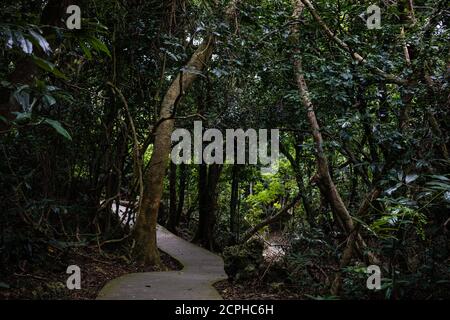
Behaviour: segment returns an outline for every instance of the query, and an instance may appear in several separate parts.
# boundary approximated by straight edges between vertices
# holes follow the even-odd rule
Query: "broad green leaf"
[[[399,183],[394,186],[390,188],[385,191],[387,195],[391,195],[393,193],[399,188],[402,186],[402,183]]]
[[[43,98],[44,103],[49,106],[54,106],[52,105],[56,104],[56,100],[53,96],[49,95],[44,95]]]
[[[52,51],[48,42],[47,41],[43,36],[32,30],[29,30],[30,34],[37,40],[39,45],[42,49],[47,55],[51,53]]]
[[[50,119],[46,119],[43,121],[53,127],[56,131],[67,139],[71,141],[72,141],[72,138],[66,129],[63,128],[60,122],[55,120]]]
[[[416,174],[410,174],[412,175],[407,175],[405,178],[405,183],[408,184],[416,180],[419,176]]]
[[[79,41],[79,44],[85,56],[88,60],[92,60],[92,54],[88,47],[86,45],[83,41]]]
[[[33,60],[36,64],[37,65],[44,70],[50,72],[56,76],[56,77],[61,78],[67,80],[67,78],[62,72],[58,70],[54,64],[46,60],[40,58],[33,55]]]
[[[94,49],[95,50],[99,52],[103,52],[106,53],[110,58],[111,56],[111,54],[109,50],[105,44],[98,39],[94,37],[87,38],[89,43]]]
[[[450,184],[443,183],[441,182],[434,181],[426,184],[428,186],[433,189],[438,190],[450,190]]]
[[[444,181],[449,182],[450,182],[450,179],[445,176],[439,175],[432,175],[431,178]]]
[[[15,31],[14,34],[15,39],[24,53],[28,54],[32,54],[33,50],[33,46],[31,42],[27,39],[25,38],[21,32],[17,31]]]
[[[32,119],[31,118],[32,115],[31,112],[14,112],[12,113],[16,115],[16,117],[15,121],[20,121]]]

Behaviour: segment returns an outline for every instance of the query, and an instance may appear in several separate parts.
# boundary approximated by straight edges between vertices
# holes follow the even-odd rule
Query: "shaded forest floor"
[[[44,263],[31,264],[23,261],[15,270],[8,270],[7,276],[0,275],[0,300],[9,299],[30,299],[63,300],[91,300],[96,298],[98,293],[107,282],[113,279],[129,273],[157,271],[162,270],[152,267],[145,268],[129,261],[123,253],[118,255],[117,250],[100,251],[96,248],[90,247],[73,248],[64,252],[55,253],[50,247]],[[70,275],[66,273],[68,265],[78,265],[81,270],[81,290],[69,290],[66,286],[67,279]],[[180,270],[181,266],[177,261],[161,251],[161,258],[166,270]]]
[[[251,279],[244,281],[239,281],[225,280],[217,282],[213,286],[220,294],[224,300],[293,300],[310,299],[308,295],[318,295],[320,294],[319,290],[312,290],[308,287],[309,292],[304,292],[305,288],[298,286],[290,286],[283,282],[282,276],[279,280],[270,282],[263,280],[255,279]],[[187,223],[181,223],[179,229],[177,230],[180,237],[187,241],[191,241],[194,236],[194,232],[189,227]],[[275,242],[282,242],[282,238],[279,234],[273,236],[272,239]],[[276,257],[279,253],[276,247],[271,248],[276,251],[271,253],[275,255]],[[264,264],[266,269],[270,269],[270,261]]]
[[[124,245],[112,244],[105,245],[100,252],[96,245],[60,249],[48,244],[43,246],[33,246],[32,255],[6,267],[1,265],[0,274],[0,300],[9,299],[83,300],[95,299],[102,288],[109,281],[126,274],[142,272],[180,270],[182,266],[174,259],[161,251],[162,261],[166,269],[145,268],[130,261],[128,251]],[[217,282],[214,286],[224,300],[294,300],[329,297],[326,275],[334,272],[338,267],[324,247],[316,247],[308,249],[324,254],[311,256],[311,252],[301,246],[295,250],[311,260],[305,268],[297,268],[298,272],[292,273],[292,267],[283,262],[268,264],[266,260],[259,269],[265,271],[254,275],[248,280],[231,281],[227,280]],[[389,299],[446,299],[450,291],[450,283],[446,277],[449,263],[449,258],[433,262],[433,274],[429,275],[421,269],[414,273],[404,274]],[[365,285],[365,274],[348,273],[343,299],[385,299],[384,292],[368,292],[364,287],[357,291],[353,288],[358,284]],[[78,265],[81,269],[81,290],[68,290],[65,282],[69,276],[66,271],[69,265]],[[193,235],[192,229],[180,227],[178,235],[189,242]],[[328,266],[325,272],[316,266]],[[413,286],[404,281],[420,285]]]
[[[251,281],[240,283],[238,284],[226,280],[216,283],[214,286],[225,300],[295,300],[306,299],[307,297],[296,288],[290,289],[283,286],[271,285],[257,281]]]

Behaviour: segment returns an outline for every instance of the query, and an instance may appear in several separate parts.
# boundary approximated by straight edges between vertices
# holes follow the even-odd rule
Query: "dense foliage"
[[[205,39],[214,38],[212,57],[191,87],[174,104],[175,127],[193,130],[194,121],[202,120],[204,128],[280,129],[281,157],[276,174],[262,174],[258,165],[169,165],[159,212],[159,223],[212,250],[224,253],[234,276],[241,273],[240,279],[282,283],[310,297],[329,297],[335,273],[343,273],[341,297],[364,298],[450,298],[449,226],[450,194],[449,121],[450,117],[449,12],[445,0],[381,1],[381,29],[367,29],[365,12],[371,1],[313,1],[315,12],[306,6],[301,17],[293,16],[294,8],[305,1],[274,0],[222,1],[204,0],[38,1],[20,0],[0,3],[0,282],[19,268],[38,268],[46,264],[48,245],[63,248],[74,246],[120,241],[133,258],[132,223],[152,155],[156,129],[161,124],[160,106],[170,85]],[[320,128],[328,172],[356,226],[349,234],[318,175],[318,146],[313,137],[303,95],[298,86],[296,64],[301,58],[303,74]],[[249,235],[271,245],[274,236],[284,239],[276,264],[254,255],[263,254],[240,245]],[[379,257],[383,278],[381,291],[373,292],[366,290],[368,251]],[[82,9],[82,29],[69,31],[65,24],[67,5],[77,3]],[[342,265],[343,253],[352,233],[360,235],[367,246],[356,244],[350,263]],[[256,226],[293,203],[277,220],[249,233]],[[118,215],[117,205],[127,203],[129,214]],[[353,58],[354,52],[363,57],[363,62]],[[371,195],[377,195],[361,210]],[[240,267],[252,272],[245,276]]]

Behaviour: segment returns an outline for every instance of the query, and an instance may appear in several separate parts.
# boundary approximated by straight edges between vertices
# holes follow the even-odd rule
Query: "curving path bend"
[[[115,279],[106,284],[100,292],[97,299],[102,300],[222,300],[221,295],[211,286],[217,282],[228,278],[224,271],[224,264],[222,258],[205,249],[199,247],[176,236],[161,226],[157,226],[157,237],[158,247],[163,251],[179,261],[185,267],[180,271],[154,272],[128,274]]]

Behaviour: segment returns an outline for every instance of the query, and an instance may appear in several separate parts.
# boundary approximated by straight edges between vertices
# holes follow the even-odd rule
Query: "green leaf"
[[[14,34],[16,40],[19,45],[24,53],[28,54],[32,54],[33,50],[33,46],[31,42],[27,39],[25,38],[21,32],[17,31],[15,31]]]
[[[15,121],[20,121],[32,119],[31,118],[32,115],[31,112],[14,112],[12,113],[16,115],[16,117]]]
[[[18,88],[17,89],[13,94],[13,95],[17,102],[21,105],[23,110],[28,111],[29,111],[30,107],[30,99],[29,86],[27,85],[25,85]]]
[[[408,184],[414,182],[419,176],[416,174],[410,174],[412,175],[407,175],[405,178],[405,183]]]
[[[79,44],[85,56],[88,60],[92,60],[92,54],[88,47],[86,45],[83,41],[79,41]]]
[[[56,131],[67,139],[71,141],[72,141],[72,138],[66,129],[63,128],[60,122],[55,120],[50,119],[46,119],[43,121],[53,127]]]
[[[164,48],[161,48],[161,51],[168,55],[169,55],[170,58],[175,61],[179,61],[180,60],[179,57],[170,51]]]
[[[110,58],[111,56],[111,54],[109,50],[105,44],[98,39],[94,37],[87,38],[89,43],[93,48],[95,50],[98,52],[102,52],[106,53]]]
[[[49,72],[55,75],[56,77],[68,80],[68,79],[62,72],[58,70],[54,64],[46,60],[40,58],[33,55],[33,59],[34,63],[44,70]]]
[[[434,182],[429,182],[425,184],[432,189],[437,190],[442,190],[447,191],[445,190],[450,190],[450,184],[442,183],[443,182],[432,181]]]
[[[49,95],[44,95],[43,98],[44,103],[48,106],[54,106],[52,105],[56,104],[56,100],[53,96]]]
[[[394,186],[385,191],[386,194],[389,195],[393,194],[396,190],[402,186],[402,183],[399,183]]]
[[[445,176],[439,175],[432,175],[431,178],[444,181],[449,182],[450,182],[450,179]]]
[[[36,32],[32,30],[29,30],[30,34],[36,39],[39,45],[47,55],[51,53],[52,51],[49,44],[45,38],[43,36]]]

